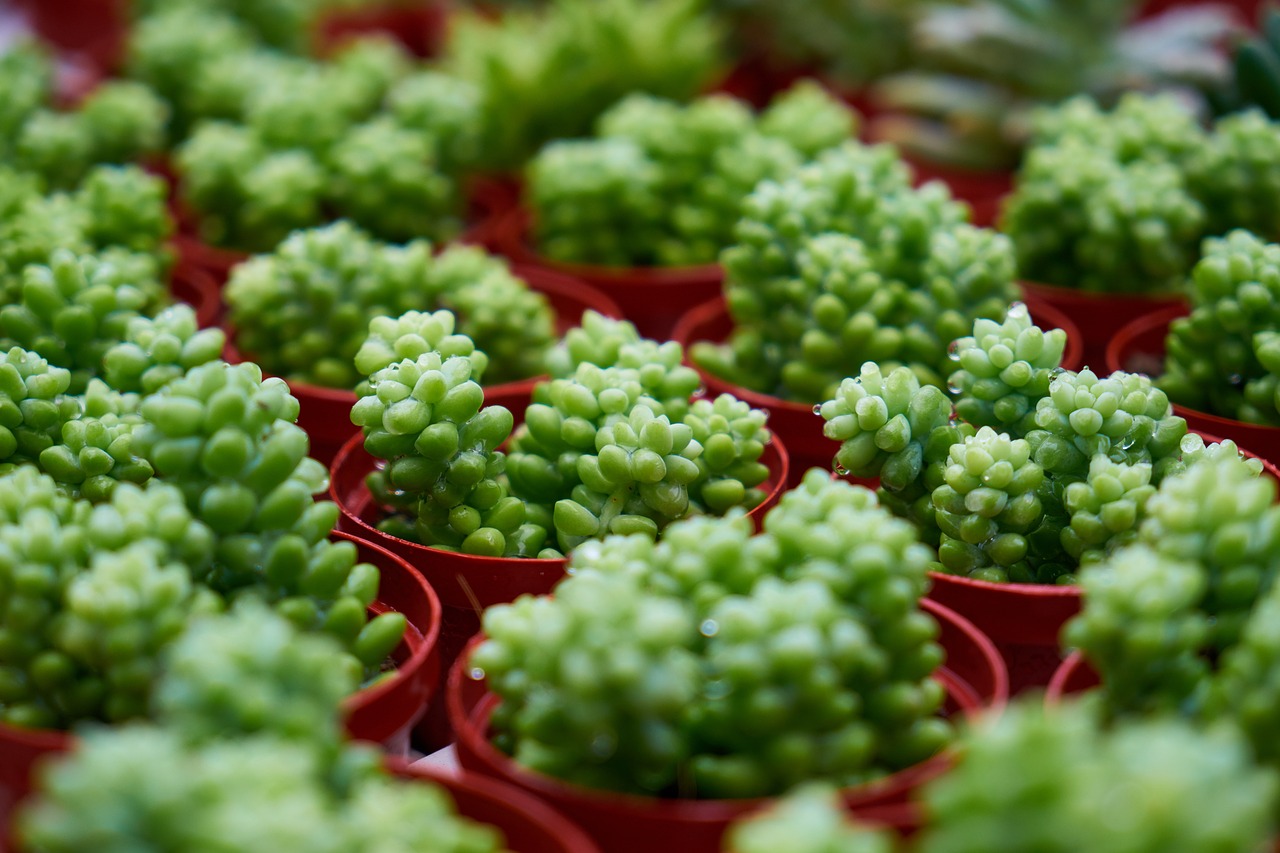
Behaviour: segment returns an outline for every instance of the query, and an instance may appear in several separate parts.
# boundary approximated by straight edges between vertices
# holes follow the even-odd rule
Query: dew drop
[[[1126,434],[1119,443],[1119,447],[1121,450],[1128,451],[1134,446],[1135,440],[1133,436]]]
[[[1232,373],[1227,378],[1230,385],[1238,387],[1244,384],[1244,379],[1242,375],[1237,373]]]
[[[473,667],[469,672],[469,677],[473,680],[480,681],[485,679],[486,675],[485,670],[479,667]]]
[[[700,632],[703,636],[710,637],[715,636],[719,630],[719,625],[715,620],[707,619],[700,625]]]
[[[1015,302],[1011,304],[1007,313],[1007,317],[1021,319],[1029,316],[1029,312],[1027,306],[1022,302]]]
[[[823,406],[821,404],[817,404],[812,407],[813,414],[817,415],[821,415]]]
[[[959,340],[954,340],[948,345],[947,354],[949,359],[953,361],[959,361],[960,355]]]
[[[1056,367],[1049,371],[1049,376],[1051,380],[1055,379],[1067,372],[1065,368],[1060,367]]]
[[[601,734],[592,739],[590,746],[592,754],[600,758],[606,758],[613,754],[616,748],[616,738],[608,734]]]
[[[565,571],[567,575],[573,575],[577,574],[578,570],[574,565],[570,565],[566,567]]]
[[[954,395],[962,394],[963,388],[959,381],[953,379],[949,379],[947,385],[947,390]]]

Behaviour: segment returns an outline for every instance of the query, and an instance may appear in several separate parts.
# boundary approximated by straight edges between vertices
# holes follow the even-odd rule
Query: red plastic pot
[[[940,181],[948,186],[953,197],[968,204],[972,212],[971,220],[974,225],[989,228],[995,227],[1003,201],[1011,192],[1013,187],[1013,173],[1008,171],[969,171],[947,167],[912,158],[907,158],[915,175],[914,184],[918,186],[929,181]]]
[[[1169,307],[1157,313],[1135,319],[1118,331],[1107,347],[1105,359],[1108,370],[1124,370],[1155,375],[1162,373],[1165,354],[1165,341],[1172,321],[1188,314],[1186,305]],[[1280,428],[1248,423],[1174,405],[1174,413],[1186,419],[1191,430],[1234,440],[1240,448],[1246,448],[1270,463],[1280,463]]]
[[[1116,334],[1128,323],[1141,317],[1188,304],[1183,296],[1156,296],[1091,293],[1070,288],[1023,281],[1021,286],[1028,300],[1033,299],[1057,309],[1077,327],[1082,337],[1084,366],[1103,365],[1107,347]]]
[[[186,303],[194,309],[198,325],[202,328],[215,327],[221,321],[222,305],[219,287],[213,277],[203,270],[195,266],[180,264],[173,269],[170,281],[170,293],[176,300]]]
[[[1067,656],[1050,679],[1046,693],[1046,703],[1052,705],[1060,703],[1064,697],[1086,691],[1100,685],[1100,679],[1098,675],[1088,663],[1081,652],[1077,650]]]
[[[823,420],[815,414],[813,404],[797,403],[737,386],[699,368],[699,372],[710,394],[729,393],[755,407],[762,408],[770,413],[769,426],[784,441],[792,458],[791,485],[797,484],[808,469],[815,467],[829,470],[838,445],[823,434]],[[719,343],[727,340],[733,328],[733,320],[727,310],[724,299],[720,297],[702,304],[683,316],[672,333],[672,338],[683,345],[687,354],[692,343],[703,340]],[[1068,334],[1068,341],[1063,360],[1064,367],[1073,368],[1079,365],[1080,353],[1079,336],[1072,321],[1050,306],[1031,298],[1027,304],[1037,322],[1048,328],[1064,328]]]
[[[770,799],[717,800],[685,800],[663,799],[592,790],[524,769],[493,746],[488,739],[489,720],[499,701],[469,670],[464,655],[451,668],[446,694],[449,716],[457,736],[457,756],[464,769],[493,777],[539,797],[578,822],[604,849],[613,853],[646,853],[653,850],[678,850],[684,853],[718,853],[724,831],[730,823],[771,803]],[[1008,694],[1003,663],[988,640],[964,618],[932,602],[924,601],[921,606],[935,617],[942,628],[941,641],[948,654],[947,664],[934,675],[947,689],[949,713],[971,717],[983,711],[1002,707]],[[948,751],[871,784],[843,790],[845,805],[855,814],[885,814],[885,808],[905,804],[914,790],[945,772],[953,760]],[[912,820],[897,810],[901,822],[909,826]],[[977,680],[966,681],[965,673]]]
[[[365,8],[339,11],[328,14],[319,22],[315,34],[316,52],[322,55],[331,54],[344,43],[354,38],[380,34],[392,36],[416,56],[427,58],[437,55],[445,40],[449,9],[446,0],[419,0],[412,5],[404,3],[386,3]]]
[[[650,267],[626,268],[566,263],[545,258],[536,252],[528,242],[529,214],[524,209],[517,209],[506,216],[502,236],[503,252],[517,262],[528,266],[545,268],[570,275],[587,283],[621,306],[624,317],[634,323],[643,336],[658,340],[667,340],[681,316],[696,306],[720,295],[724,272],[719,264],[684,267]]]
[[[412,766],[402,761],[388,761],[388,770],[405,779],[418,780],[438,785],[449,793],[461,816],[490,825],[502,831],[505,841],[502,849],[517,853],[599,853],[599,847],[574,824],[542,802],[511,786],[473,773],[449,773],[436,768]]]
[[[1025,690],[1047,685],[1063,662],[1059,639],[1063,625],[1080,611],[1081,604],[1080,589],[1075,586],[990,582],[937,572],[931,573],[932,587],[927,598],[941,603],[968,618],[995,643],[1008,666],[1011,689],[1015,695]],[[1263,459],[1264,472],[1280,482],[1280,469]],[[1207,443],[1221,441],[1221,437],[1193,428]],[[1239,447],[1246,457],[1257,458],[1248,448]]]
[[[83,57],[102,73],[114,70],[123,57],[127,33],[126,0],[18,0],[13,5],[18,6],[28,18],[31,29],[43,40],[63,54]]]
[[[349,697],[343,704],[347,732],[352,738],[384,744],[394,752],[405,753],[408,732],[422,715],[440,680],[442,663],[438,644],[441,622],[441,605],[432,588],[403,559],[383,548],[337,530],[331,538],[355,542],[360,560],[377,565],[382,575],[377,601],[369,609],[374,613],[396,611],[404,613],[409,623],[404,640],[391,657],[397,662],[397,676]],[[0,843],[15,806],[30,791],[36,769],[46,758],[66,752],[74,746],[74,736],[64,731],[20,729],[0,723]]]
[[[301,403],[298,423],[308,434],[311,440],[311,456],[327,465],[331,464],[341,446],[359,430],[351,424],[350,413],[357,399],[352,390],[329,388],[298,381],[289,381],[290,391]],[[621,317],[620,310],[607,297],[576,281],[545,270],[515,267],[512,272],[527,283],[530,288],[546,295],[555,314],[557,335],[562,335],[570,328],[578,325],[585,310],[594,310],[609,317]],[[512,402],[518,403],[521,414],[533,387],[543,376],[485,387],[486,401],[512,407]],[[253,359],[238,350],[234,344],[234,329],[227,325],[227,346],[224,353],[226,360],[235,363]]]

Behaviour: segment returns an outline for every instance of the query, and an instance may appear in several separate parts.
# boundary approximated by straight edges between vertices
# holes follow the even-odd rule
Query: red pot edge
[[[195,314],[198,328],[203,329],[218,327],[222,304],[219,285],[213,275],[203,268],[196,265],[179,263],[175,265],[170,274],[168,289],[169,296],[176,302],[190,306]],[[178,289],[187,290],[186,294],[179,294]],[[189,299],[183,298],[184,295],[192,297]]]
[[[1178,294],[1110,293],[1087,291],[1069,287],[1028,280],[1019,280],[1018,285],[1025,294],[1056,303],[1072,302],[1091,308],[1100,308],[1105,310],[1106,306],[1115,306],[1130,303],[1146,306],[1149,312],[1173,306],[1186,304],[1186,297]]]
[[[1061,703],[1065,697],[1077,691],[1070,690],[1070,683],[1080,670],[1090,667],[1082,652],[1074,649],[1063,661],[1054,672],[1046,689],[1045,702],[1047,707],[1053,707]]]
[[[453,799],[457,790],[482,798],[499,807],[522,815],[545,832],[548,838],[556,840],[564,853],[600,853],[600,849],[585,832],[552,807],[514,786],[470,771],[450,772],[433,767],[415,766],[402,759],[390,759],[387,763],[389,771],[397,777],[434,783],[448,791]],[[500,829],[496,824],[488,824]]]
[[[381,575],[390,564],[413,586],[415,596],[426,601],[429,616],[426,628],[410,622],[410,626],[419,632],[420,639],[407,660],[397,666],[396,676],[370,688],[359,691],[343,700],[342,710],[347,720],[358,713],[371,713],[383,703],[394,701],[394,695],[408,689],[411,682],[420,681],[426,684],[427,700],[438,676],[439,640],[443,622],[443,608],[435,589],[405,560],[388,549],[350,533],[336,529],[331,532],[331,538],[351,542],[359,549],[368,549],[376,553],[383,564],[378,566]],[[377,598],[389,611],[402,612],[381,598]],[[406,718],[405,725],[412,721]]]
[[[479,762],[496,769],[518,786],[551,800],[586,801],[603,810],[661,811],[674,818],[699,823],[715,823],[735,820],[776,800],[770,797],[735,800],[666,800],[629,794],[595,791],[521,768],[496,750],[477,729],[463,706],[462,685],[469,675],[465,671],[470,654],[485,638],[483,632],[470,639],[450,669],[445,688],[446,709],[464,768],[468,753]],[[841,799],[850,808],[877,807],[890,804],[892,797],[908,792],[946,771],[954,760],[954,749],[947,748],[930,758],[870,783],[841,790]],[[961,706],[961,713],[970,720],[985,714],[999,714],[1007,700],[1007,671],[992,642],[967,620],[945,607],[921,599],[921,605],[937,618],[948,620],[977,645],[983,658],[992,664],[996,687],[992,701],[972,708]],[[943,675],[939,679],[951,690],[947,677],[966,686],[971,686],[949,670]],[[960,701],[961,695],[951,692],[952,697]]]

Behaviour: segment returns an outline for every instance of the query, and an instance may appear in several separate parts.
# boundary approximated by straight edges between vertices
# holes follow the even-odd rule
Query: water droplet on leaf
[[[707,619],[700,625],[700,632],[703,636],[710,637],[715,636],[719,630],[719,625],[715,620]]]

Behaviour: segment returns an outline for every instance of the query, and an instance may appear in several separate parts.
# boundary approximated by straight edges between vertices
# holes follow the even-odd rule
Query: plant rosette
[[[832,465],[831,440],[823,434],[824,420],[816,414],[818,406],[779,398],[735,385],[690,361],[690,365],[697,369],[710,395],[728,393],[756,408],[768,410],[770,429],[785,442],[792,461],[790,486],[794,486],[811,467],[830,469]],[[721,296],[698,306],[683,316],[672,332],[672,339],[681,344],[687,353],[696,341],[720,343],[726,340],[733,328],[733,321]],[[1054,307],[1033,298],[1026,302],[1035,321],[1045,329],[1060,328],[1067,332],[1067,345],[1063,355],[1063,368],[1076,369],[1081,365],[1080,336],[1071,320]]]
[[[621,307],[624,317],[634,323],[643,337],[664,340],[674,335],[674,328],[682,315],[704,302],[720,295],[725,272],[719,263],[682,267],[612,267],[561,262],[541,256],[530,243],[531,221],[529,212],[521,207],[509,212],[499,227],[500,250],[518,264],[555,271],[584,281]]]
[[[1122,328],[1143,318],[1173,312],[1187,313],[1188,301],[1184,295],[1113,294],[1089,292],[1071,288],[1026,281],[1021,281],[1020,286],[1029,303],[1038,303],[1050,306],[1066,317],[1080,330],[1082,347],[1082,362],[1085,366],[1101,364],[1108,359],[1107,352]]]
[[[396,674],[351,694],[343,703],[346,732],[354,739],[382,744],[391,754],[408,754],[408,736],[414,724],[422,717],[439,683],[442,664],[439,645],[443,610],[433,588],[403,559],[387,549],[344,532],[334,531],[331,538],[353,542],[356,546],[359,560],[374,564],[382,574],[377,598],[369,608],[371,615],[393,611],[405,614],[408,623],[402,643],[391,655]],[[31,790],[32,773],[46,757],[68,751],[75,743],[74,735],[66,731],[20,728],[0,723],[0,828],[6,827],[14,806]]]
[[[330,388],[293,380],[286,380],[292,393],[300,402],[299,424],[311,438],[311,456],[327,466],[333,463],[340,449],[359,429],[351,424],[350,413],[357,399],[353,390]],[[620,308],[605,296],[571,278],[549,271],[535,268],[513,267],[512,272],[533,290],[546,296],[554,313],[557,337],[578,325],[586,310],[593,310],[607,317],[616,319],[622,316]],[[531,378],[484,387],[486,400],[510,407],[517,406],[521,412],[535,385],[546,377]],[[234,330],[228,326],[224,359],[232,363],[253,360],[252,354],[241,353],[236,347]]]
[[[1060,645],[1060,635],[1064,624],[1081,611],[1081,596],[1079,587],[1072,585],[1031,584],[1010,582],[996,583],[940,572],[931,572],[932,586],[926,598],[940,603],[967,617],[994,642],[1009,667],[1010,685],[1015,695],[1023,690],[1048,685],[1060,670],[1064,661]],[[1203,431],[1188,421],[1188,432],[1199,434],[1206,444],[1222,441],[1224,437]],[[1264,473],[1280,481],[1280,469],[1263,457]],[[1247,458],[1259,458],[1242,444],[1238,450]],[[1175,415],[1185,416],[1175,408]]]
[[[438,768],[413,765],[398,759],[388,759],[388,769],[392,775],[405,779],[426,781],[439,786],[448,792],[461,816],[495,827],[501,831],[505,840],[505,850],[515,853],[600,853],[600,849],[581,829],[543,802],[510,785],[471,772],[448,772]]]
[[[1118,330],[1106,348],[1105,360],[1108,369],[1122,369],[1146,373],[1154,377],[1163,372],[1167,336],[1171,322],[1190,313],[1187,304],[1166,306],[1163,310],[1134,319]],[[1190,430],[1219,436],[1233,440],[1242,448],[1254,452],[1271,466],[1280,462],[1280,428],[1240,421],[1184,407],[1174,403],[1173,412],[1187,421]]]
[[[522,768],[489,741],[489,721],[500,700],[486,688],[483,672],[470,669],[465,654],[452,665],[446,689],[446,705],[456,737],[457,756],[464,770],[477,772],[518,787],[570,815],[605,849],[617,853],[640,853],[658,849],[680,850],[689,853],[719,853],[722,836],[729,824],[776,801],[768,798],[707,800],[666,799],[593,790]],[[941,630],[938,641],[946,652],[946,663],[933,674],[946,690],[945,714],[966,719],[1002,708],[1007,697],[1006,668],[991,642],[968,620],[938,603],[923,599],[920,608],[936,620]],[[906,829],[913,828],[915,817],[907,805],[913,791],[946,772],[955,758],[949,749],[922,762],[875,781],[840,791],[847,810]],[[468,650],[484,640],[483,634],[472,638]]]

